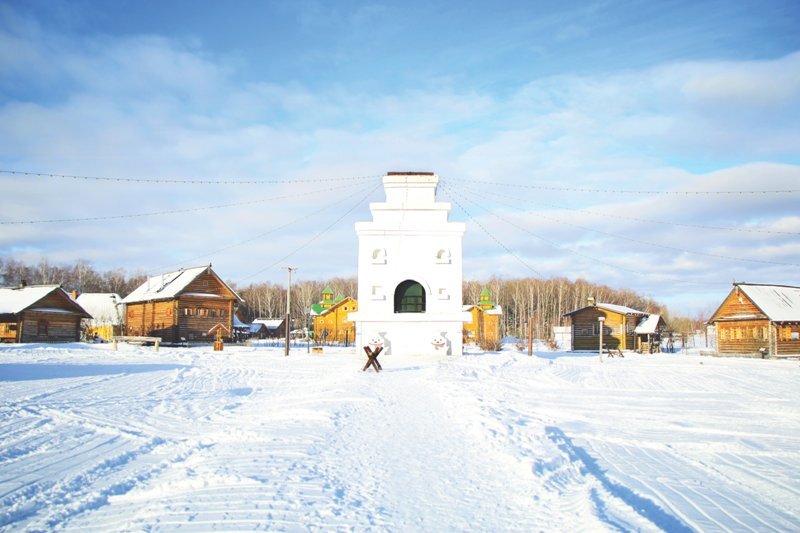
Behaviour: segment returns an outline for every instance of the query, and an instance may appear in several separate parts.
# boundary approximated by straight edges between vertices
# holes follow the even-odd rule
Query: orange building
[[[355,341],[355,323],[347,321],[350,312],[357,311],[358,305],[355,299],[338,295],[335,299],[329,286],[322,293],[322,300],[318,303],[312,305],[310,313],[314,320],[313,327],[315,342],[334,342],[348,344]]]
[[[496,342],[500,340],[501,336],[501,324],[502,310],[501,306],[493,304],[491,292],[485,288],[481,293],[479,303],[471,305],[464,305],[462,310],[471,313],[472,317],[471,323],[464,323],[463,331],[464,343],[469,342],[479,344],[483,342]]]

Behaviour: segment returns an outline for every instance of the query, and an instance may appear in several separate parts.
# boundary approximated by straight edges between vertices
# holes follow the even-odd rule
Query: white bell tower
[[[450,203],[436,203],[435,192],[439,179],[436,174],[424,172],[389,172],[383,179],[386,202],[370,204],[373,220],[369,222],[358,222],[355,226],[359,241],[358,264],[358,311],[349,315],[349,320],[356,322],[356,347],[378,342],[383,343],[385,355],[407,355],[425,354],[462,355],[462,324],[471,320],[471,314],[462,312],[462,241],[465,227],[463,223],[448,222]]]

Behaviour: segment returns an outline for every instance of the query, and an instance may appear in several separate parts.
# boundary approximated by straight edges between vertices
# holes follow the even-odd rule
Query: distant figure
[[[673,334],[670,334],[667,340],[667,346],[666,351],[669,353],[674,353],[674,341],[672,335]]]

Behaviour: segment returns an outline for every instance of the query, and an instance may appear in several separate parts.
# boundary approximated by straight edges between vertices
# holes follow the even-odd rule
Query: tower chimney
[[[595,300],[596,299],[592,296],[590,296],[587,298],[587,302],[589,306],[594,306],[596,305]]]

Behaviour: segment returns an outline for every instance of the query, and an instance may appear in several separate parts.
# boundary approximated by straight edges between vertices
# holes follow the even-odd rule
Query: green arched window
[[[426,306],[424,288],[418,282],[411,280],[406,280],[399,284],[395,290],[394,299],[394,313],[424,313]]]

